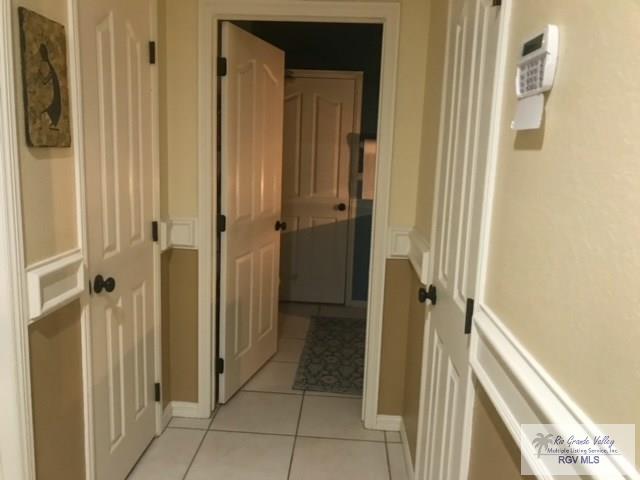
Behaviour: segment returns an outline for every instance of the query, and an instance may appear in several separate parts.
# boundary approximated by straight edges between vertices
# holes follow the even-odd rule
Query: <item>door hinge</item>
[[[466,305],[465,321],[464,334],[470,334],[472,329],[472,325],[474,309],[474,299],[468,297]]]
[[[158,242],[159,240],[159,225],[158,221],[152,221],[151,227],[152,231],[152,238],[153,242]]]
[[[222,358],[218,358],[216,362],[216,373],[219,374],[223,374],[224,372],[224,359]]]
[[[160,402],[161,400],[161,384],[159,383],[155,383],[154,386],[154,390],[155,400],[156,402]]]
[[[149,62],[152,66],[156,64],[156,42],[154,41],[150,41],[149,44]]]
[[[218,232],[220,232],[221,233],[226,231],[226,215],[222,215],[222,214],[218,216],[218,224],[217,222]]]
[[[217,74],[219,77],[223,77],[227,75],[227,58],[223,57],[218,57],[217,60]]]

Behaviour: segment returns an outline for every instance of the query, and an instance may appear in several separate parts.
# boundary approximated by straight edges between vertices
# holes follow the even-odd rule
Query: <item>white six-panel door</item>
[[[123,480],[155,435],[154,366],[154,298],[153,247],[150,230],[153,202],[152,165],[152,80],[148,54],[153,10],[151,0],[96,0],[78,3],[79,13],[85,156],[89,262],[91,282],[99,274],[116,281],[113,291],[92,292],[91,301],[92,361],[94,438],[96,479],[101,480]]]
[[[283,193],[282,191],[283,215],[288,227],[283,238],[280,299],[286,301],[344,304],[346,289],[349,233],[350,223],[350,187],[352,163],[352,142],[359,142],[362,73],[303,70],[288,71],[285,90],[285,111]]]
[[[468,336],[464,332],[467,300],[473,297],[478,256],[479,225],[486,159],[498,33],[500,9],[492,6],[491,0],[450,0],[445,79],[436,198],[435,235],[433,262],[433,283],[437,291],[437,303],[432,308],[427,334],[427,390],[423,399],[425,435],[423,461],[419,461],[418,477],[425,480],[447,480],[460,478],[462,470],[462,438],[468,370]]]
[[[281,219],[281,196],[284,72],[284,52],[226,21],[222,25],[222,56],[227,59],[227,74],[222,79],[222,114],[221,211],[226,217],[226,231],[222,236],[220,294],[221,301],[220,322],[220,356],[224,361],[224,372],[219,378],[219,400],[224,403],[277,351],[279,265],[280,259],[280,232],[275,229],[275,223]]]

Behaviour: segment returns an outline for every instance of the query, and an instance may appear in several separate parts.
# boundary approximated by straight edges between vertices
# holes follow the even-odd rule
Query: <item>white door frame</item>
[[[13,12],[12,1],[3,1],[0,5],[0,201],[5,207],[0,210],[0,425],[0,479],[35,479],[35,463],[31,401],[26,298],[26,280],[24,270],[24,251],[22,237],[22,206],[20,190],[20,178],[15,81],[13,46]]]
[[[500,20],[494,83],[492,87],[493,95],[490,117],[490,127],[485,177],[480,179],[484,184],[484,195],[483,199],[476,288],[474,295],[476,313],[484,300],[486,263],[490,237],[492,202],[498,153],[499,136],[501,124],[502,109],[507,87],[512,84],[503,82],[506,71],[506,64],[509,48],[509,25],[513,0],[503,0]],[[431,318],[431,310],[427,309],[422,350],[420,401],[414,480],[426,480],[426,449],[428,429],[428,414],[426,407],[429,384],[430,339],[428,334]],[[473,371],[470,367],[466,380],[467,384],[464,412],[464,421],[460,479],[464,480],[468,478],[472,441],[473,416],[476,397],[476,383]],[[441,98],[438,156],[435,178],[439,178],[439,173],[443,160],[443,130],[442,126],[446,104],[446,90],[444,90]],[[433,219],[437,218],[439,185],[436,181],[434,192]],[[435,222],[431,230],[431,245],[435,245],[437,233]],[[449,46],[447,41],[447,49],[443,74],[446,82],[447,63],[449,59]],[[431,284],[434,274],[434,266],[432,261],[429,266],[428,280]],[[446,83],[442,85],[446,88]]]
[[[363,419],[367,428],[377,428],[379,380],[385,275],[390,194],[390,186],[395,110],[396,75],[399,34],[400,5],[396,2],[288,0],[199,0],[199,114],[198,118],[199,194],[199,341],[199,405],[202,416],[208,416],[214,405],[215,380],[213,381],[212,356],[217,339],[215,334],[213,308],[216,279],[215,237],[212,220],[217,210],[216,177],[217,126],[216,64],[219,24],[220,20],[293,21],[351,23],[376,23],[384,25],[383,38],[378,127],[379,159],[376,174],[376,194],[374,202],[371,261],[369,275],[368,321],[363,400]]]

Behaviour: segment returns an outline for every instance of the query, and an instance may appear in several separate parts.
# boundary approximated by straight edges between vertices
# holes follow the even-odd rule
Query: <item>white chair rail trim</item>
[[[186,249],[198,249],[198,231],[196,218],[176,218],[159,222],[159,238],[161,251],[165,251],[171,248]]]
[[[585,432],[591,436],[600,434],[595,423],[562,388],[511,333],[497,315],[485,306],[480,304],[475,316],[470,349],[470,361],[473,371],[491,400],[517,444],[520,446],[524,458],[538,478],[555,478],[537,456],[532,444],[520,445],[520,425],[531,423],[576,424],[586,425]],[[621,479],[625,476],[632,479],[640,479],[639,475],[633,464],[623,457],[615,457],[601,458],[601,461],[611,462]],[[600,478],[594,471],[593,478]]]
[[[399,226],[393,226],[389,228],[388,251],[387,258],[406,258],[410,261],[422,284],[426,284],[428,280],[428,274],[430,255],[429,241],[418,229]]]
[[[77,298],[85,291],[85,272],[83,255],[81,249],[75,249],[37,263],[27,268],[27,281],[29,316],[30,321],[36,320],[58,309]]]

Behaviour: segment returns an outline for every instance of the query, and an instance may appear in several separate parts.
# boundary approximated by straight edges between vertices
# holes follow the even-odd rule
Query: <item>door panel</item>
[[[280,233],[274,229],[276,221],[281,220],[282,153],[284,93],[284,53],[254,36],[227,22],[222,23],[222,52],[227,61],[227,75],[222,78],[222,160],[221,212],[227,214],[227,229],[221,239],[221,272],[220,355],[225,361],[224,371],[221,375],[219,400],[224,403],[277,351],[277,321],[280,250]]]
[[[349,135],[359,133],[361,84],[361,74],[354,72],[324,72],[308,70],[292,70],[287,78],[285,103],[284,164],[283,214],[287,221],[282,252],[280,299],[287,301],[344,304],[347,273],[347,258],[351,213],[349,188],[352,162]],[[339,204],[344,204],[345,210],[338,210]]]
[[[98,274],[115,279],[115,290],[94,292],[90,302],[95,463],[97,480],[123,480],[155,435],[154,364],[154,307],[153,244],[149,234],[153,208],[153,183],[152,144],[153,104],[151,67],[146,56],[147,42],[151,40],[152,0],[101,0],[78,3],[80,29],[83,112],[87,198],[89,272],[91,280]]]
[[[468,336],[464,334],[464,329],[467,300],[474,296],[476,266],[478,258],[479,216],[484,190],[484,179],[499,27],[500,9],[487,0],[450,0],[449,7],[447,57],[440,152],[437,185],[433,282],[437,289],[437,304],[431,309],[426,356],[428,368],[426,398],[422,399],[425,412],[425,453],[418,474],[421,479],[460,479],[462,458],[461,451],[468,371]]]

